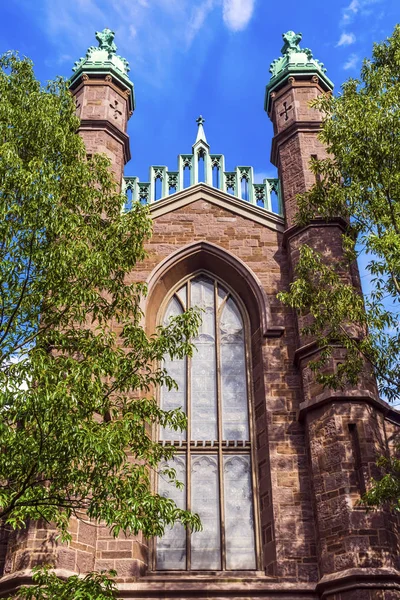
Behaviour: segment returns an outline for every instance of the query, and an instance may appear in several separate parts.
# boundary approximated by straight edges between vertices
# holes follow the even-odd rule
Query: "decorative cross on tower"
[[[293,107],[292,105],[288,106],[287,107],[287,102],[283,102],[283,106],[284,110],[280,113],[281,118],[284,114],[285,116],[285,121],[289,120],[288,119],[288,113]]]
[[[196,120],[196,122],[199,126],[204,124],[205,120],[202,116],[201,114]]]
[[[122,115],[122,111],[118,109],[119,103],[117,100],[113,100],[115,101],[109,105],[114,111],[114,118],[117,119],[119,115]]]

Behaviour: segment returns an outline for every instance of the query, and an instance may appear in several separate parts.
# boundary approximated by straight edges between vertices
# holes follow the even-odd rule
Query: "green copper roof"
[[[98,42],[98,47],[92,46],[88,48],[85,56],[76,61],[73,69],[74,73],[70,81],[70,85],[73,86],[79,81],[82,74],[86,74],[95,77],[99,75],[111,75],[117,84],[124,89],[128,89],[131,93],[132,103],[132,110],[134,106],[133,84],[130,80],[128,74],[130,69],[128,61],[124,58],[116,54],[117,48],[114,42],[115,33],[106,27],[103,31],[94,33]]]
[[[302,38],[301,32],[297,34],[293,31],[289,31],[283,34],[284,45],[281,50],[282,56],[272,62],[270,66],[270,70],[272,77],[266,87],[265,108],[268,112],[269,107],[270,93],[285,82],[289,76],[297,76],[301,78],[303,76],[317,75],[320,79],[323,86],[330,90],[333,90],[333,84],[326,74],[326,69],[321,61],[313,58],[312,50],[305,48],[300,48],[300,42]]]

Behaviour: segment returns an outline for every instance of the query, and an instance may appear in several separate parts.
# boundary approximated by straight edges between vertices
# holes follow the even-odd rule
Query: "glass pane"
[[[196,347],[192,359],[191,384],[191,440],[217,440],[216,366],[214,299],[214,283],[206,278],[199,278],[191,282],[191,306],[197,306],[204,310],[201,314],[202,320],[197,337],[192,340]]]
[[[186,569],[186,532],[183,526],[178,523],[171,527],[166,528],[163,538],[157,538],[157,549],[156,554],[157,568],[161,570],[174,569]],[[173,499],[178,507],[183,509],[186,508],[186,493],[185,489],[180,490],[170,483],[167,478],[160,475],[158,483],[158,493],[162,496]],[[186,459],[184,455],[179,455],[169,462],[168,466],[174,468],[176,472],[178,480],[186,484]],[[164,463],[160,468],[167,466]]]
[[[173,317],[177,316],[183,313],[182,307],[176,297],[172,297],[167,307],[164,318],[164,325],[168,325],[170,318]]]
[[[223,301],[226,297],[228,293],[223,287],[218,284],[218,308],[222,303]]]
[[[179,298],[182,303],[182,304],[186,311],[187,303],[187,285],[185,285],[179,290],[178,290],[176,294]]]
[[[243,325],[242,318],[233,300],[229,298],[222,311],[220,320],[221,360],[221,383],[222,417],[223,423],[222,427],[224,440],[249,440],[247,388],[245,349]]]
[[[256,565],[254,545],[254,534],[250,455],[235,455],[233,456],[224,456],[224,486],[226,541],[226,569],[255,569]]]
[[[180,407],[186,413],[186,359],[180,359],[171,360],[167,355],[164,360],[163,366],[178,385],[178,389],[174,389],[168,390],[167,386],[162,386],[160,393],[160,407],[164,410],[172,410]],[[164,324],[168,324],[170,317],[176,316],[183,313],[182,308],[177,298],[173,297],[168,305],[164,320]],[[174,431],[168,428],[160,428],[160,440],[186,440],[186,431]]]
[[[192,456],[191,495],[192,511],[199,514],[203,527],[203,531],[193,533],[191,537],[191,569],[221,569],[220,546],[219,492],[218,479],[218,458],[215,456],[197,456]]]

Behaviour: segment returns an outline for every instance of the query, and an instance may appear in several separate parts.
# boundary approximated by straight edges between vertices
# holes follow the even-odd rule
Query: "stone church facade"
[[[173,443],[177,448],[176,467],[187,486],[174,500],[202,515],[204,531],[191,537],[177,527],[161,540],[114,538],[107,529],[75,521],[71,523],[72,541],[68,546],[45,547],[46,553],[53,552],[60,575],[116,568],[121,598],[216,598],[303,600],[391,600],[400,597],[400,579],[397,522],[386,510],[368,512],[357,503],[375,469],[376,455],[385,453],[400,422],[399,414],[379,399],[375,380],[366,372],[354,388],[334,392],[315,383],[308,364],[319,354],[314,340],[301,334],[302,320],[275,298],[278,292],[289,288],[302,244],[306,243],[336,261],[342,254],[341,236],[346,224],[339,218],[327,222],[317,219],[302,227],[296,225],[296,195],[308,189],[315,180],[309,166],[311,156],[325,157],[325,150],[317,136],[322,115],[308,105],[310,100],[333,89],[321,63],[300,46],[301,35],[285,34],[281,57],[271,64],[272,77],[266,88],[265,109],[274,126],[271,158],[280,178],[254,184],[252,167],[244,166],[225,172],[224,155],[211,153],[200,117],[193,152],[179,156],[176,172],[159,165],[150,168],[150,182],[141,182],[135,177],[124,178],[124,166],[130,157],[127,123],[134,109],[134,95],[125,60],[117,55],[111,31],[98,34],[99,48],[92,47],[76,65],[71,84],[81,122],[80,131],[89,153],[103,152],[110,157],[116,178],[127,191],[128,202],[149,202],[154,228],[146,260],[131,277],[148,283],[149,293],[145,303],[146,328],[150,334],[161,321],[195,303],[205,310],[198,341],[199,353],[191,362],[169,365],[180,386],[175,395],[160,391],[162,407],[185,406],[189,417],[188,436],[159,431],[160,443]],[[29,566],[43,553],[48,531],[36,525],[3,546],[3,568],[0,593],[5,595],[29,578]],[[361,288],[356,266],[346,275],[356,288]],[[328,366],[333,370],[342,357],[339,347]],[[154,483],[162,493],[171,494],[162,481]]]

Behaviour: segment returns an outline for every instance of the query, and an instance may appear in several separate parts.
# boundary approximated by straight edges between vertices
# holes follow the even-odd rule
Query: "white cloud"
[[[351,54],[346,62],[343,66],[343,69],[347,70],[355,68],[358,65],[359,59],[358,55],[353,53],[354,54]]]
[[[367,17],[372,14],[373,10],[370,7],[373,5],[379,4],[383,2],[383,0],[351,0],[351,2],[343,9],[342,13],[342,17],[341,24],[346,25],[352,22],[356,16],[360,16]]]
[[[57,48],[58,54],[67,65],[66,55],[72,56],[71,64],[86,52],[89,45],[96,45],[93,33],[107,26],[114,30],[118,54],[129,57],[133,74],[138,73],[156,87],[164,87],[168,78],[168,70],[171,64],[196,41],[202,36],[200,54],[205,52],[205,48],[210,44],[217,28],[237,32],[244,30],[253,15],[256,0],[113,0],[112,6],[108,0],[77,0],[70,2],[63,0],[43,0],[44,6],[40,22],[45,34]],[[206,30],[212,20],[213,26]]]
[[[359,0],[351,0],[350,4],[344,8],[342,12],[342,16],[341,25],[343,26],[347,25],[353,21],[360,8],[360,4]]]
[[[188,29],[186,33],[186,40],[189,45],[202,27],[207,16],[214,6],[214,0],[205,0],[204,2],[195,8],[193,12],[190,20]]]
[[[349,12],[357,13],[360,7],[360,3],[359,0],[352,0],[348,7],[345,10]]]
[[[59,64],[68,63],[66,62],[72,63],[73,61],[73,57],[69,54],[61,54],[58,58],[57,62]]]
[[[223,19],[225,24],[232,32],[240,31],[246,28],[252,16],[254,10],[255,0],[223,0]]]
[[[355,35],[352,33],[347,33],[343,32],[337,44],[335,45],[340,46],[347,46],[352,44],[355,43],[356,39]]]

